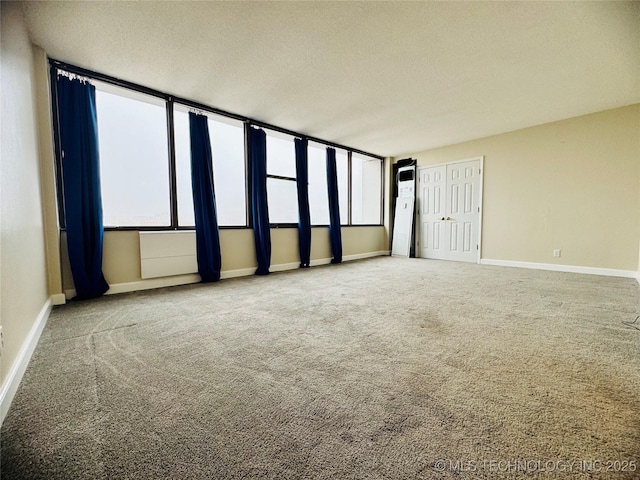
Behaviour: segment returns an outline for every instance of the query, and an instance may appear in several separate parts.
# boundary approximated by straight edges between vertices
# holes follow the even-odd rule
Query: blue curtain
[[[336,151],[332,148],[327,148],[327,179],[329,206],[330,222],[329,228],[331,249],[333,257],[331,263],[342,263],[342,257],[341,224],[340,218],[338,192],[336,156]]]
[[[311,235],[311,228],[308,193],[308,158],[307,149],[308,141],[305,139],[296,139],[294,141],[295,145],[296,163],[296,172],[297,192],[299,211],[298,233],[299,239],[300,267],[305,268],[309,267],[310,263]]]
[[[62,170],[66,227],[69,258],[72,275],[78,299],[94,298],[103,295],[109,288],[102,272],[103,238],[102,204],[101,197],[95,87],[89,83],[59,75],[57,81],[60,144],[62,155]]]
[[[256,255],[258,266],[256,275],[265,275],[269,274],[271,255],[270,227],[267,198],[266,134],[262,129],[249,128],[250,167],[251,207]]]
[[[220,279],[221,263],[221,255],[213,178],[212,155],[207,117],[190,112],[189,117],[191,148],[191,162],[192,184],[196,231],[198,272],[203,282],[215,282]]]

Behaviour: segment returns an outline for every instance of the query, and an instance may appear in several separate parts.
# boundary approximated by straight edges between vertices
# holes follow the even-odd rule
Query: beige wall
[[[351,256],[357,256],[361,254],[372,252],[385,252],[389,250],[387,239],[386,230],[384,226],[378,226],[368,227],[363,226],[359,227],[342,227],[343,258]],[[328,250],[325,258],[330,257]]]
[[[55,155],[54,151],[49,76],[49,65],[46,52],[39,47],[33,46],[33,56],[35,75],[36,116],[38,124],[39,152],[40,161],[41,191],[43,206],[43,215],[45,231],[45,244],[48,272],[48,286],[50,295],[57,295],[62,294],[62,282],[60,272],[61,267],[60,263],[59,244],[60,231],[58,218],[55,165]]]
[[[139,235],[137,231],[106,231],[104,238],[103,272],[110,285],[144,281],[141,277]],[[220,233],[222,264],[222,272],[256,268],[257,266],[252,229],[222,229]],[[343,257],[355,256],[388,250],[384,226],[377,227],[342,227]],[[298,231],[294,228],[271,229],[272,256],[271,266],[294,264],[299,264],[298,241]],[[312,228],[311,260],[322,260],[331,258],[328,228]],[[73,286],[66,248],[66,239],[63,232],[61,240],[62,272],[64,283],[64,290],[72,290]]]
[[[3,384],[39,314],[47,302],[48,296],[43,219],[41,202],[37,126],[34,96],[35,83],[32,47],[25,27],[20,4],[1,2],[1,87],[2,91],[0,113],[1,122],[0,183],[0,319],[4,332],[4,348],[1,358],[0,378]]]
[[[482,259],[490,259],[581,266],[634,271],[639,268],[640,210],[640,104],[605,111],[437,149],[411,154],[421,166],[454,161],[484,155],[484,177],[482,247]],[[557,248],[562,250],[562,258],[553,258],[552,251]]]

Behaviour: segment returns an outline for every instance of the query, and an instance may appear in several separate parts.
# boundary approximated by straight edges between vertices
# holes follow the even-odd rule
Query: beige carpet
[[[165,479],[311,479],[564,478],[640,479],[640,331],[631,324],[640,312],[640,287],[635,280],[388,257],[290,272],[101,298],[55,308],[1,431],[2,479]]]

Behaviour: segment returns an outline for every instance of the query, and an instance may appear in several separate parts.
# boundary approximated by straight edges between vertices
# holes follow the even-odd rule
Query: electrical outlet
[[[561,250],[559,249],[554,249],[553,252],[553,257],[557,258],[561,257]]]

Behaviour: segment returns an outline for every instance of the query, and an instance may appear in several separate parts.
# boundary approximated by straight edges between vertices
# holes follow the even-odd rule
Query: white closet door
[[[447,213],[445,223],[445,243],[448,253],[448,259],[457,261],[476,262],[478,255],[480,168],[479,159],[467,162],[447,165]]]
[[[421,256],[427,258],[448,259],[445,245],[445,229],[446,197],[446,166],[425,168],[420,170],[420,226]]]
[[[479,245],[481,188],[482,180],[480,159],[424,168],[420,169],[419,181],[420,205],[420,251],[422,257],[427,258],[471,262],[477,262]]]

